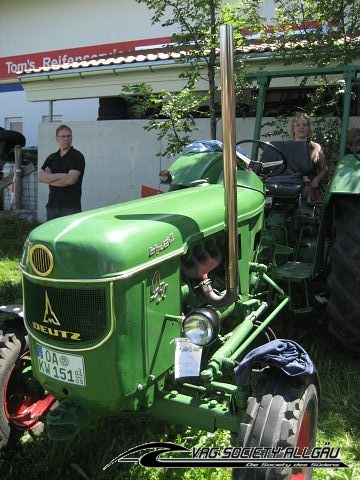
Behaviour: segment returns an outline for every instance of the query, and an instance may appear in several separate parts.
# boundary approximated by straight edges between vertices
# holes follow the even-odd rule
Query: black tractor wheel
[[[317,390],[312,377],[291,377],[284,375],[277,371],[271,371],[263,376],[257,382],[253,396],[249,397],[246,414],[240,426],[240,431],[238,441],[238,446],[245,447],[266,447],[275,448],[298,447],[300,454],[306,446],[310,449],[315,447],[318,415],[318,397]],[[233,480],[309,480],[312,474],[311,469],[307,468],[302,469],[282,468],[239,468],[233,470]]]
[[[336,198],[333,223],[334,236],[331,254],[331,262],[328,283],[330,293],[328,305],[329,327],[330,334],[344,347],[353,352],[360,353],[360,233],[360,196],[348,195]]]
[[[55,401],[53,397],[45,392],[41,386],[32,375],[31,360],[29,352],[27,335],[23,325],[19,325],[19,319],[15,322],[7,322],[1,326],[0,333],[0,450],[8,444],[9,440],[17,438],[26,431],[31,431],[41,425],[41,417],[51,408]]]

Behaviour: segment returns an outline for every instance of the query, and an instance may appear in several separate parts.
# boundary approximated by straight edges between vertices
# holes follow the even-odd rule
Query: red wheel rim
[[[33,377],[31,371],[31,360],[29,352],[25,352],[17,361],[13,367],[8,377],[4,392],[4,403],[6,416],[10,424],[19,430],[31,430],[41,423],[41,417],[48,412],[55,402],[55,398],[51,395],[44,391],[40,384]]]
[[[297,444],[299,454],[301,454],[306,447],[310,447],[311,435],[311,418],[310,411],[306,410],[303,417],[300,427]],[[290,480],[306,480],[306,469],[304,468],[302,469],[294,469],[291,474]]]

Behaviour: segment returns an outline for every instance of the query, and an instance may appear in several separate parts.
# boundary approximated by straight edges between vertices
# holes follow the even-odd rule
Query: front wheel
[[[10,321],[1,326],[0,335],[0,449],[4,448],[12,437],[16,438],[20,433],[33,430],[41,424],[42,415],[48,412],[55,402],[54,398],[46,392],[32,375],[31,360],[28,348],[28,338],[24,327],[18,321],[12,322]]]
[[[283,448],[290,447],[298,447],[300,454],[305,447],[310,449],[315,447],[318,415],[318,398],[317,389],[311,377],[290,377],[271,370],[258,381],[253,396],[249,397],[246,414],[240,426],[240,431],[238,441],[238,446],[245,447],[279,447]],[[312,470],[307,468],[302,469],[280,468],[239,468],[233,470],[233,480],[311,480]]]

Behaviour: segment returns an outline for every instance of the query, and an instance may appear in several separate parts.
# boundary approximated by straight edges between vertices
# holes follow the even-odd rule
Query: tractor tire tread
[[[10,321],[1,326],[0,333],[0,450],[4,448],[8,443],[11,435],[11,428],[6,413],[6,408],[4,394],[9,375],[15,363],[23,351],[27,349],[28,345],[28,338],[24,326],[19,324],[19,320],[15,320],[14,322]]]
[[[343,195],[335,199],[334,212],[334,241],[331,254],[331,269],[328,279],[328,283],[330,294],[327,310],[329,318],[328,328],[331,335],[346,349],[356,353],[360,353],[360,297],[358,293],[360,286],[360,197],[353,195]]]
[[[294,377],[288,377],[277,372],[273,373],[270,368],[270,372],[259,379],[253,394],[248,400],[248,407],[240,425],[240,430],[238,442],[240,446],[253,447],[265,447],[274,446],[283,448],[296,446],[297,428],[302,410],[309,398],[315,398],[317,403],[317,390],[312,381],[312,377],[303,377],[303,379],[294,379]],[[289,469],[261,469],[244,468],[233,470],[233,480],[284,480],[290,477]]]

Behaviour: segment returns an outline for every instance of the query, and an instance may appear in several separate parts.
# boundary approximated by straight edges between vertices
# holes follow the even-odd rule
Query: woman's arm
[[[311,186],[315,188],[319,186],[321,180],[326,176],[328,172],[328,168],[324,152],[322,148],[318,143],[312,142],[313,151],[311,157],[317,168],[317,174],[312,178],[311,182]]]

